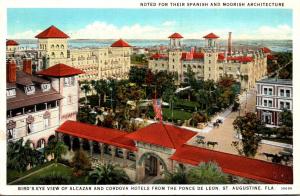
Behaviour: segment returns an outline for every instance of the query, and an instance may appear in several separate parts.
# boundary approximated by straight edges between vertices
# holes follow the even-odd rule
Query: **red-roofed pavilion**
[[[91,142],[97,142],[101,147],[101,154],[104,150],[103,145],[108,145],[112,149],[111,153],[113,157],[118,150],[122,149],[129,152],[134,153],[136,158],[135,165],[136,176],[135,181],[140,182],[144,179],[146,174],[155,176],[161,174],[161,170],[173,171],[177,164],[187,164],[191,166],[197,166],[204,162],[216,162],[221,168],[224,173],[254,180],[261,182],[275,184],[288,184],[293,183],[293,171],[291,167],[264,161],[212,150],[196,146],[192,146],[186,143],[197,133],[170,124],[156,123],[151,124],[132,133],[128,133],[123,131],[96,126],[73,121],[67,121],[56,130],[60,139],[59,134],[64,134],[80,138],[85,139]],[[124,155],[123,159],[126,161],[126,157]]]

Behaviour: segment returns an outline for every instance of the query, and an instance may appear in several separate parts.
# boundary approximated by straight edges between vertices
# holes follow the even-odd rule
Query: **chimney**
[[[228,39],[228,50],[229,56],[231,56],[232,48],[232,37],[231,39],[232,32],[229,32]]]
[[[23,61],[23,72],[27,73],[28,74],[32,75],[32,62],[31,58],[24,58]]]
[[[9,61],[8,59],[7,66],[7,82],[11,83],[15,83],[16,81],[16,61],[14,59],[10,59]]]

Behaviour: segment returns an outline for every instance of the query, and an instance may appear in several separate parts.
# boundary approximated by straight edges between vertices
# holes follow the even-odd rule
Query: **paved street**
[[[239,114],[239,112],[233,112],[228,115],[220,126],[219,128],[214,128],[208,132],[202,132],[198,134],[205,137],[204,141],[211,141],[218,142],[218,144],[214,148],[210,147],[212,149],[233,154],[238,154],[235,148],[231,146],[232,141],[237,141],[236,136],[236,132],[234,129],[232,124],[233,122]],[[241,97],[241,103],[242,101],[240,115],[244,115],[246,111],[247,112],[255,112],[256,97],[255,92],[256,91],[252,90],[251,91],[247,93],[247,102],[246,100],[246,96]],[[265,160],[267,160],[265,156],[261,154],[261,153],[265,152],[274,154],[278,153],[283,150],[283,148],[264,144],[261,144],[261,145],[255,158]],[[189,144],[194,145],[199,145],[195,142],[196,138],[196,136],[189,141]],[[199,146],[206,147],[206,145],[205,145],[201,145]]]

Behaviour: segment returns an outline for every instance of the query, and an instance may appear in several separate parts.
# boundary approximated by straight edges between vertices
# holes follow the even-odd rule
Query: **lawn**
[[[174,109],[173,112],[173,121],[176,122],[177,120],[181,120],[183,123],[185,119],[186,120],[187,120],[191,118],[192,113],[188,112],[178,109]],[[163,118],[165,120],[172,120],[172,110],[168,108],[162,108]],[[148,112],[148,115],[152,117],[152,118],[154,117],[154,113],[152,109]]]
[[[28,174],[38,170],[51,164],[53,164],[52,160],[51,162],[48,162],[44,164],[33,168],[24,172],[19,172],[15,170],[9,169],[7,169],[7,183],[11,182],[21,177],[28,175]]]
[[[85,176],[76,177],[72,175],[72,168],[68,166],[58,163],[57,165],[53,164],[46,168],[44,168],[40,170],[36,173],[13,184],[16,185],[40,185],[40,178],[45,176],[49,176],[51,173],[56,172],[61,174],[66,177],[68,177],[71,179],[70,184],[91,184],[90,182],[86,182],[85,180]]]

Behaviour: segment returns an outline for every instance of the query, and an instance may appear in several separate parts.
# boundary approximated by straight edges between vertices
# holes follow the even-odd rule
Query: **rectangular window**
[[[75,80],[75,78],[73,77],[67,77],[65,78],[64,79],[64,86],[74,86]]]
[[[267,100],[264,100],[264,106],[267,107]]]
[[[272,95],[273,93],[272,92],[272,88],[269,88],[268,91],[268,95]]]
[[[290,103],[288,102],[286,102],[286,109],[292,109],[290,107]]]
[[[272,107],[272,100],[269,100],[268,103],[268,107]]]
[[[280,92],[280,96],[284,97],[284,89],[281,89]]]
[[[290,90],[286,90],[286,97],[290,97],[291,95],[290,94]]]
[[[267,95],[267,93],[268,89],[266,88],[264,88],[264,94]]]
[[[284,102],[280,101],[280,109],[284,109]]]

